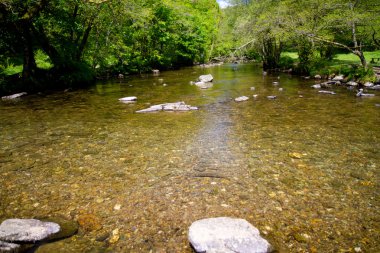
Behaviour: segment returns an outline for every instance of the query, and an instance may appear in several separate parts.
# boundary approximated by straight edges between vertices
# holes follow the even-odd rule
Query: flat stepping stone
[[[249,97],[245,96],[240,96],[242,97],[238,97],[234,99],[236,102],[240,102],[245,101],[249,99]]]
[[[217,218],[211,218],[199,220],[192,223],[189,229],[189,240],[196,252],[231,253],[262,253],[271,252],[272,248],[268,242],[260,236],[260,231],[244,219],[240,219],[225,217],[219,217]]]
[[[45,239],[51,235],[60,231],[60,227],[58,224],[51,222],[43,222],[39,220],[33,219],[7,219],[1,223],[0,228],[0,240],[7,242],[33,242]]]

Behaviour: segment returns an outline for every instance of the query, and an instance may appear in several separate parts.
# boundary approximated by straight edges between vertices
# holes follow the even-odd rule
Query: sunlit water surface
[[[380,94],[373,98],[355,98],[355,92],[341,87],[332,88],[338,95],[320,94],[310,86],[315,82],[284,74],[263,76],[260,67],[251,64],[239,65],[237,70],[228,64],[207,69],[193,68],[114,81],[101,82],[87,90],[28,96],[17,102],[0,102],[0,220],[13,217],[27,218],[53,216],[80,221],[81,227],[78,234],[70,238],[41,246],[36,252],[191,252],[187,237],[188,227],[195,220],[208,217],[226,216],[244,218],[261,230],[263,236],[280,252],[380,252],[379,164],[380,160],[380,106]],[[140,114],[134,112],[155,104],[178,101],[199,107],[198,111],[175,113],[167,112]],[[189,84],[200,75],[208,73],[214,75],[214,86],[206,91]],[[138,96],[137,103],[123,104],[117,100],[126,96]],[[251,97],[248,101],[237,103],[232,99],[244,95]],[[278,99],[268,100],[267,95],[276,95]],[[118,229],[118,236],[111,234]]]

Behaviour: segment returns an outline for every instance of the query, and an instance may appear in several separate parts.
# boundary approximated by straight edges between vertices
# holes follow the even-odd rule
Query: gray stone
[[[274,95],[271,95],[266,97],[269,99],[276,99],[278,97]]]
[[[119,99],[119,101],[124,102],[133,102],[137,100],[137,97],[133,96],[128,96],[130,97],[124,97]]]
[[[350,81],[346,83],[348,84],[346,85],[351,86],[358,86],[358,83],[353,81]]]
[[[274,80],[273,85],[279,85],[279,82],[275,81]]]
[[[20,248],[20,245],[12,243],[11,243],[0,241],[0,253],[13,252],[18,252]]]
[[[21,97],[22,96],[27,95],[27,93],[25,92],[20,92],[22,93],[18,93],[11,95],[7,96],[3,96],[2,99],[3,100],[13,100]]]
[[[242,97],[238,97],[234,99],[236,102],[240,102],[245,101],[249,99],[249,97],[245,96],[240,96]]]
[[[316,89],[320,89],[321,88],[321,84],[314,84],[316,85],[312,85],[311,87]]]
[[[359,92],[355,95],[358,97],[373,97],[376,95],[374,94],[369,94],[363,93],[363,89],[359,89]]]
[[[370,82],[368,82],[364,83],[364,86],[367,87],[373,87],[374,85],[374,84]]]
[[[32,242],[42,240],[50,236],[51,235],[60,231],[60,227],[58,224],[51,222],[43,222],[39,220],[33,219],[7,219],[1,223],[0,228],[0,240],[8,242],[20,241],[21,242]]]
[[[213,85],[213,83],[209,82],[205,82],[199,81],[201,82],[197,82],[194,84],[202,89],[207,89],[212,87]]]
[[[344,80],[344,76],[342,75],[338,75],[336,76],[331,80],[336,81],[343,81]]]
[[[183,102],[178,102],[174,103],[168,103],[156,105],[154,105],[146,109],[140,110],[135,112],[140,113],[156,112],[161,111],[183,111],[198,110],[198,108],[193,106],[187,105]]]
[[[255,90],[255,87],[250,87],[250,90],[253,91]]]
[[[321,75],[318,74],[313,77],[316,79],[321,79],[322,78]]]
[[[213,76],[210,74],[206,74],[208,75],[203,75],[199,76],[199,81],[202,82],[206,83],[208,82],[212,82],[213,80]]]
[[[375,85],[371,87],[367,87],[370,89],[375,90],[380,90],[380,85]]]
[[[212,218],[195,221],[189,228],[189,240],[196,252],[219,253],[263,253],[271,251],[271,245],[264,239],[260,235],[259,230],[243,219],[237,219],[226,217],[221,217],[217,218]]]
[[[322,90],[317,92],[320,92],[318,93],[326,94],[335,95],[336,93],[332,91],[328,91]]]

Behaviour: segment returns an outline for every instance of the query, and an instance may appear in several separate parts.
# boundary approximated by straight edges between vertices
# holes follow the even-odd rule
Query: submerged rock
[[[346,83],[348,84],[346,85],[351,86],[358,86],[358,83],[353,81],[350,81]]]
[[[271,95],[266,97],[269,99],[276,99],[278,97],[274,95]]]
[[[226,217],[220,217],[216,218],[212,218],[199,220],[192,223],[189,229],[189,240],[196,252],[213,252],[236,253],[260,253],[271,252],[271,245],[264,239],[260,235],[259,230],[243,219],[237,219]]]
[[[373,97],[376,95],[374,94],[369,94],[363,93],[363,89],[359,89],[359,92],[355,95],[358,97]]]
[[[199,81],[201,82],[195,82],[194,84],[202,89],[207,89],[212,87],[213,85],[213,83],[209,82],[205,82]]]
[[[242,97],[238,97],[234,99],[236,102],[240,102],[245,101],[249,99],[249,97],[245,96],[240,96]]]
[[[187,105],[183,102],[178,102],[174,103],[168,103],[156,105],[154,105],[146,109],[135,111],[138,113],[144,113],[162,111],[182,111],[199,110],[197,109],[199,108],[188,105]]]
[[[58,224],[51,222],[43,222],[39,220],[33,219],[9,219],[2,222],[0,226],[0,240],[8,242],[20,241],[21,242],[32,242],[42,240],[60,231],[60,227]]]
[[[27,93],[25,92],[20,92],[22,93],[18,93],[11,95],[7,96],[3,96],[2,99],[3,100],[11,100],[19,98],[22,96],[27,95]]]

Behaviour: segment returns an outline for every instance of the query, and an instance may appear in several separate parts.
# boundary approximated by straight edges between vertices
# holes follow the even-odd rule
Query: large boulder
[[[259,230],[243,219],[238,219],[226,217],[220,217],[216,218],[211,218],[199,220],[192,223],[189,229],[189,240],[196,252],[205,252],[209,253],[213,252],[234,253],[262,253],[271,252],[271,245],[264,239],[260,235]]]
[[[43,222],[39,220],[33,219],[7,219],[1,223],[0,228],[0,240],[7,242],[33,242],[45,239],[51,235],[56,233],[60,231],[60,227],[58,224],[51,222]]]

